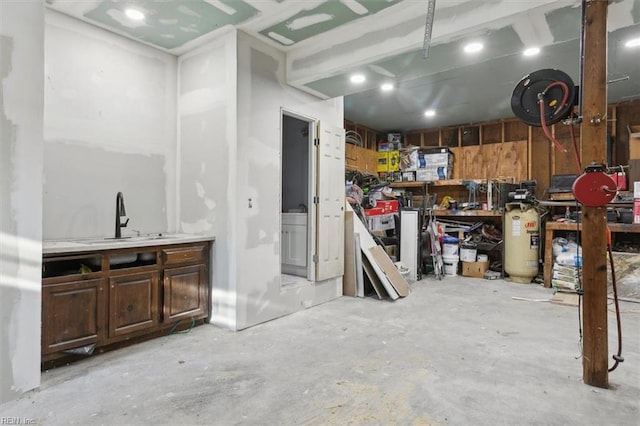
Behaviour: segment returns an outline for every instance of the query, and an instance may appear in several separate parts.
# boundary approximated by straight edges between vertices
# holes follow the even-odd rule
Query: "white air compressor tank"
[[[505,257],[504,269],[510,281],[529,284],[539,271],[540,222],[539,216],[534,206],[524,203],[509,203],[505,205],[504,232],[504,247]]]

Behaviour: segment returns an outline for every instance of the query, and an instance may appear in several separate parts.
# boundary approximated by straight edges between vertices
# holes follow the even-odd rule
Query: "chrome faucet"
[[[125,222],[121,224],[121,217],[125,217],[126,213],[123,196],[122,192],[118,192],[116,198],[116,206],[115,229],[115,238],[117,239],[122,237],[121,232],[121,228],[126,227],[129,221],[128,217]]]

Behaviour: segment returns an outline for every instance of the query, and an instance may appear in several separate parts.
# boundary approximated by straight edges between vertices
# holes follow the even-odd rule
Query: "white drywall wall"
[[[237,328],[241,329],[333,299],[341,294],[341,278],[329,280],[288,289],[282,289],[280,283],[280,209],[281,107],[293,112],[320,120],[331,126],[343,127],[343,99],[339,98],[323,101],[284,84],[285,54],[242,32],[238,32],[237,99],[238,116],[237,153],[237,278]]]
[[[58,239],[114,236],[116,192],[123,191],[129,224],[123,231],[123,236],[136,230],[144,233],[175,231],[176,215],[176,95],[177,59],[173,56],[47,9],[45,34],[44,197],[44,239]]]
[[[44,2],[38,1],[0,0],[0,76],[2,83],[0,106],[0,403],[11,400],[40,384],[40,328],[42,241],[42,198],[43,96]]]
[[[203,47],[179,57],[178,152],[178,194],[180,230],[189,233],[206,233],[215,235],[216,239],[212,252],[212,280],[211,287],[212,323],[232,329],[236,329],[236,283],[235,274],[236,256],[235,173],[237,160],[236,149],[236,31],[230,31]]]

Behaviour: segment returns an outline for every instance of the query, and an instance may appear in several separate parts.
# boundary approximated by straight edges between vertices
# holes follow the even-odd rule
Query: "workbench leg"
[[[552,247],[553,235],[553,229],[546,229],[545,235],[544,260],[543,270],[544,282],[544,287],[548,288],[551,287],[552,266],[553,258],[553,251]]]

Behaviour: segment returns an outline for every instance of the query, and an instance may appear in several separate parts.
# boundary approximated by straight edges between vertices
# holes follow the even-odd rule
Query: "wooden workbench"
[[[545,236],[544,271],[544,287],[551,287],[551,282],[553,262],[553,258],[552,243],[555,231],[573,231],[571,232],[581,231],[582,223],[551,222],[546,222],[545,227]],[[612,233],[640,233],[640,224],[607,223],[607,225]]]

